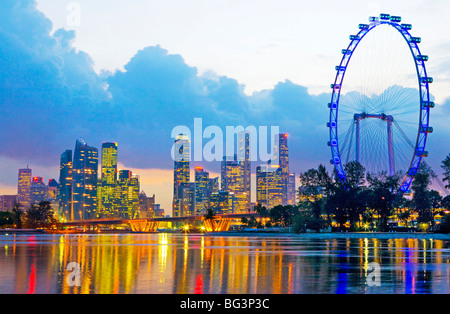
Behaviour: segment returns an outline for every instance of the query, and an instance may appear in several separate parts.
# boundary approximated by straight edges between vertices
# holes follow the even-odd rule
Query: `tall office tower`
[[[117,143],[103,143],[102,148],[102,154],[101,173],[102,173],[98,190],[98,214],[100,217],[111,218],[117,217],[118,213],[114,206],[114,196],[117,177],[118,149]]]
[[[244,207],[249,208],[251,203],[251,172],[250,149],[250,134],[247,132],[243,132],[238,135],[238,156],[240,157],[237,159],[242,161],[241,166],[243,167],[242,171],[243,175],[243,192],[247,199]]]
[[[195,215],[196,209],[196,187],[195,183],[181,183],[180,187],[179,188],[179,200],[180,216],[182,217],[187,216],[191,216]]]
[[[293,174],[289,174],[287,188],[287,205],[295,205],[296,203],[296,190],[295,173]]]
[[[233,204],[234,212],[239,213],[248,212],[250,208],[250,203],[248,197],[248,191],[245,190],[244,185],[245,178],[244,173],[244,169],[243,162],[237,160],[237,155],[235,155],[234,160],[230,160],[231,158],[224,157],[221,168],[221,190],[229,193],[234,196],[234,200],[238,204]]]
[[[96,218],[97,202],[98,168],[98,151],[96,148],[88,146],[84,141],[79,141],[77,140],[74,154],[73,165],[73,215],[73,220],[87,220]]]
[[[210,195],[210,208],[213,209],[216,214],[227,214],[231,213],[232,205],[232,200],[230,200],[230,193],[229,193],[225,191],[218,191],[220,192],[215,192]]]
[[[259,204],[266,206],[267,204],[267,167],[268,166],[264,165],[262,166],[258,166],[256,169],[256,184],[257,188],[256,193],[256,203]]]
[[[114,199],[114,207],[117,209],[119,217],[125,219],[133,219],[139,217],[139,201],[140,187],[139,176],[133,175],[131,170],[120,170],[118,173],[118,178],[117,183],[115,188]]]
[[[289,168],[289,161],[288,138],[288,134],[277,134],[276,137],[274,151],[274,160],[276,164],[278,164],[281,170],[282,181],[283,189],[282,194],[283,192],[283,197],[282,204],[287,206],[288,202],[288,187],[289,173],[290,175]]]
[[[39,205],[42,201],[46,201],[47,199],[48,188],[43,181],[43,177],[33,177],[30,189],[31,201],[31,205]]]
[[[67,150],[60,156],[60,174],[59,183],[60,187],[59,196],[59,212],[60,216],[65,217],[65,219],[69,221],[73,221],[74,217],[73,209],[72,204],[72,193],[73,185],[72,187],[73,173],[73,169],[72,150]]]
[[[208,186],[209,194],[216,193],[220,192],[219,191],[219,177],[215,177],[217,178],[209,178],[208,182]]]
[[[181,207],[182,193],[181,189],[184,184],[188,184],[190,181],[190,141],[187,135],[180,134],[176,137],[174,147],[174,179],[173,202],[173,217],[180,217],[182,211]]]
[[[270,209],[278,205],[283,205],[283,201],[285,197],[283,192],[285,188],[285,184],[282,176],[282,172],[281,167],[267,165],[269,166],[261,166],[257,167],[257,203],[265,206]],[[268,168],[272,166],[272,169]]]
[[[152,197],[147,197],[146,193],[143,190],[139,195],[139,206],[140,218],[154,218],[156,217],[155,208],[155,195],[154,193]]]
[[[195,215],[205,215],[209,207],[210,190],[210,186],[209,173],[205,171],[202,167],[195,167],[195,185],[196,191],[195,196],[196,194],[196,208]]]
[[[19,169],[18,178],[18,202],[21,206],[23,210],[24,210],[28,209],[31,203],[31,186],[32,170],[28,167],[25,169]]]
[[[48,196],[47,194],[48,200],[53,202],[58,200],[59,198],[59,186],[58,182],[54,179],[49,179],[48,188]]]

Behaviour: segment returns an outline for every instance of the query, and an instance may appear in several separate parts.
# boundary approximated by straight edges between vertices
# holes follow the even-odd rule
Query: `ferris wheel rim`
[[[420,111],[419,124],[414,152],[409,168],[404,177],[400,189],[400,193],[407,193],[418,170],[423,159],[429,155],[426,149],[428,135],[434,131],[430,126],[430,109],[434,107],[434,103],[430,99],[429,85],[433,82],[432,78],[428,76],[425,63],[429,57],[422,54],[419,47],[421,37],[413,37],[410,32],[412,28],[412,24],[401,24],[401,17],[382,14],[378,17],[369,17],[370,24],[360,24],[358,34],[350,37],[350,43],[347,49],[341,50],[343,55],[340,65],[335,68],[337,72],[334,84],[330,85],[333,90],[331,100],[329,104],[330,112],[330,119],[327,125],[330,131],[330,140],[327,144],[331,147],[332,157],[331,162],[335,168],[339,179],[346,185],[347,179],[339,148],[339,138],[338,134],[339,118],[339,108],[342,88],[348,66],[354,53],[366,35],[376,28],[382,25],[388,25],[399,31],[409,47],[415,63],[417,78],[418,78],[420,99]]]

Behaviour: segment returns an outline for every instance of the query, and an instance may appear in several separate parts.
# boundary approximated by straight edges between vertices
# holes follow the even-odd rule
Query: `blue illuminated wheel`
[[[359,161],[368,172],[376,174],[383,173],[390,175],[401,174],[404,178],[401,187],[401,192],[408,192],[414,177],[418,170],[423,158],[429,156],[426,150],[427,136],[434,131],[429,124],[430,109],[436,105],[430,99],[429,86],[434,80],[427,75],[425,64],[429,57],[421,54],[419,47],[421,38],[410,35],[411,24],[402,24],[400,17],[381,14],[380,17],[371,17],[368,24],[360,24],[358,34],[350,36],[351,41],[347,49],[342,50],[343,57],[340,65],[336,67],[337,74],[335,81],[331,86],[333,91],[330,104],[330,120],[327,126],[330,131],[330,140],[328,144],[331,148],[332,156],[331,162],[335,167],[339,179],[345,184],[347,180],[344,164],[353,161]]]

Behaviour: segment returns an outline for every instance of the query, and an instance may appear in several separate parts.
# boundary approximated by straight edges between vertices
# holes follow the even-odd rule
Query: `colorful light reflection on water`
[[[311,239],[291,237],[233,237],[169,234],[115,235],[16,235],[0,236],[0,293],[103,294],[144,293],[238,294],[361,293],[450,293],[450,242],[435,240],[403,239],[382,240],[376,239]],[[369,287],[367,283],[368,265],[375,262],[381,265],[381,287]],[[70,287],[66,280],[70,273],[66,266],[74,261],[81,266],[81,287]]]

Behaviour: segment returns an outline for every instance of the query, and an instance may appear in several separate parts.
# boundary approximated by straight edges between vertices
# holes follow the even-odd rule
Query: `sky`
[[[0,103],[2,110],[0,117],[0,193],[17,193],[17,169],[30,164],[34,175],[59,179],[59,155],[67,149],[73,149],[76,139],[82,137],[90,145],[100,148],[104,141],[118,142],[120,167],[132,170],[141,177],[142,187],[148,195],[156,194],[157,200],[170,213],[173,162],[170,157],[172,142],[170,132],[177,125],[192,126],[195,117],[202,117],[204,125],[244,125],[280,126],[281,131],[290,134],[291,171],[298,173],[321,164],[329,164],[328,134],[325,126],[328,119],[329,87],[335,76],[334,67],[340,62],[340,51],[348,45],[348,36],[357,32],[358,23],[367,23],[367,17],[384,12],[402,16],[404,21],[413,24],[413,34],[422,37],[421,50],[431,58],[426,67],[435,80],[431,91],[438,105],[431,118],[436,131],[429,139],[430,163],[435,170],[450,151],[448,118],[450,114],[450,26],[447,22],[450,5],[449,1],[359,1],[231,0],[131,0],[127,1],[111,0],[5,0],[0,3]],[[200,163],[208,170],[217,174],[219,165]]]

